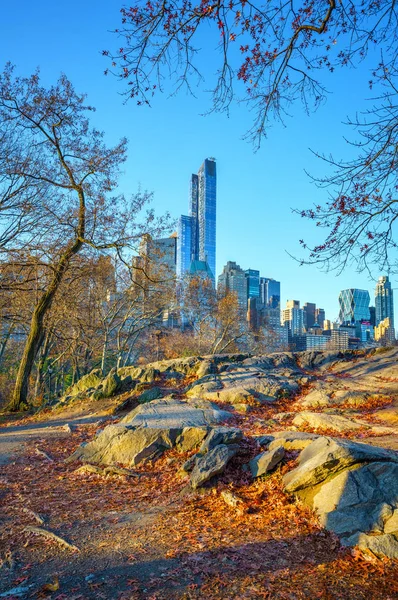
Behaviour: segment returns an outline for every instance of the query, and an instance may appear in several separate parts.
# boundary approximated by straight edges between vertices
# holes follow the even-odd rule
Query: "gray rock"
[[[225,445],[218,445],[201,458],[198,459],[191,473],[190,480],[192,488],[195,489],[201,486],[215,476],[223,472],[229,461],[236,453],[236,448]]]
[[[160,373],[161,372],[153,367],[147,367],[149,368],[145,369],[140,378],[142,382],[152,383],[153,382],[159,377]]]
[[[217,405],[202,400],[186,402],[177,399],[163,398],[137,407],[125,416],[121,421],[122,424],[129,424],[133,426],[183,429],[185,427],[206,427],[209,425],[216,425],[221,422],[234,417],[231,413],[220,409]]]
[[[382,532],[384,528],[384,522],[391,518],[393,511],[390,505],[398,503],[398,464],[390,463],[380,463],[376,462],[354,470],[346,470],[339,474],[330,481],[323,484],[319,492],[314,496],[313,505],[319,516],[323,526],[339,535],[346,537],[358,531],[372,532],[376,531]]]
[[[85,392],[91,388],[95,388],[101,383],[102,379],[102,374],[100,369],[94,369],[89,373],[85,375],[77,382],[68,388],[65,392],[65,396],[73,396],[81,392]]]
[[[208,452],[217,446],[221,444],[225,445],[234,444],[238,444],[243,438],[243,434],[241,430],[237,428],[219,427],[214,427],[210,432],[202,444],[200,448],[200,452],[204,453]]]
[[[102,385],[101,393],[103,398],[111,397],[113,395],[117,393],[121,386],[121,380],[116,371],[116,369],[112,369],[109,373],[107,377],[103,380]]]
[[[182,431],[181,435],[177,438],[176,442],[176,446],[179,451],[184,452],[188,451],[199,446],[206,436],[207,436],[209,429],[208,427],[185,427]]]
[[[341,539],[341,543],[346,546],[357,546],[362,549],[368,549],[380,558],[387,557],[393,559],[398,559],[398,540],[393,534],[372,535],[368,535],[362,532],[361,532],[349,537]]]
[[[150,402],[157,399],[162,398],[163,394],[162,390],[158,387],[155,386],[155,387],[148,389],[144,391],[138,396],[137,400],[141,403],[145,403]]]
[[[202,457],[203,456],[199,453],[195,453],[197,454],[194,454],[189,458],[185,461],[181,468],[182,473],[190,473],[194,468],[196,464],[196,461]]]
[[[270,451],[263,452],[251,460],[249,464],[250,470],[253,477],[258,477],[271,471],[276,467],[279,462],[283,459],[285,452],[284,448],[281,446],[279,446]]]
[[[198,379],[204,377],[204,376],[217,373],[217,367],[214,361],[210,360],[205,360],[200,363],[196,373]]]
[[[109,425],[92,441],[79,449],[72,455],[71,460],[81,459],[85,462],[108,465],[118,463],[134,466],[143,461],[155,459],[168,449],[173,447],[182,452],[193,449],[201,443],[208,432],[209,427],[233,415],[220,410],[209,402],[199,401],[200,407],[177,400],[171,399],[161,399],[146,405],[140,405],[123,418],[118,425]]]
[[[321,407],[328,406],[333,403],[331,400],[330,395],[324,389],[320,388],[315,388],[307,395],[301,403],[302,406],[306,408]]]
[[[129,466],[135,466],[144,461],[155,459],[161,455],[165,450],[172,448],[175,444],[177,437],[181,434],[181,430],[175,429],[169,429],[133,428],[120,425],[109,425],[92,441],[82,448],[80,457],[83,462],[105,465],[111,465],[119,463]]]
[[[283,446],[284,449],[288,451],[297,450],[302,450],[308,446],[316,439],[320,436],[311,433],[296,431],[280,431],[273,434],[274,439],[271,442],[268,449],[271,450],[279,446]]]
[[[268,446],[275,438],[274,439],[274,435],[257,435],[253,436],[253,438],[259,445],[260,447],[264,446]]]
[[[283,477],[287,491],[294,492],[309,506],[317,512],[321,525],[339,536],[344,545],[357,545],[362,548],[368,548],[378,556],[398,557],[398,478],[398,453],[369,445],[323,437],[320,437],[303,450],[299,460],[299,466]]]
[[[360,429],[366,426],[355,422],[342,416],[304,411],[298,414],[293,420],[293,424],[298,427],[305,425],[312,427],[317,430],[332,430],[338,433]]]
[[[222,385],[220,380],[218,376],[214,375],[206,375],[194,382],[187,388],[186,393],[187,397],[194,397],[198,398],[203,397],[208,397],[209,393],[215,392],[222,389]]]
[[[391,462],[398,463],[398,455],[394,452],[382,448],[345,440],[337,440],[327,437],[320,436],[303,450],[299,458],[299,466],[284,476],[284,483],[288,492],[295,492],[313,486],[324,481],[332,474],[361,463],[380,462]]]

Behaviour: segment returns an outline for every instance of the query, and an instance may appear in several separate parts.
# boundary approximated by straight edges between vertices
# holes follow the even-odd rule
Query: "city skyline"
[[[284,126],[275,122],[257,153],[242,137],[251,124],[251,116],[243,105],[231,105],[230,117],[213,113],[202,116],[209,107],[206,93],[194,88],[195,97],[182,94],[170,98],[168,82],[164,82],[165,93],[154,97],[152,108],[138,107],[133,101],[125,103],[118,80],[102,75],[107,65],[100,52],[114,42],[110,29],[119,23],[119,8],[104,0],[89,0],[82,5],[72,0],[66,13],[61,5],[45,0],[37,5],[22,0],[20,16],[12,5],[4,5],[0,58],[3,64],[9,60],[16,64],[18,74],[29,75],[39,67],[43,85],[54,84],[61,71],[65,72],[79,92],[88,93],[88,101],[98,109],[92,116],[93,124],[107,132],[105,139],[114,144],[122,135],[130,138],[128,157],[120,188],[128,195],[139,188],[154,192],[153,208],[159,215],[168,210],[175,218],[184,211],[189,187],[189,173],[209,155],[217,158],[218,182],[217,202],[218,206],[216,279],[227,261],[235,261],[243,267],[256,269],[282,282],[281,306],[290,298],[314,302],[325,309],[328,319],[335,320],[338,316],[338,295],[341,290],[351,288],[368,289],[372,298],[376,281],[383,272],[374,266],[372,281],[367,272],[357,273],[351,263],[338,278],[334,272],[324,273],[314,266],[301,266],[290,257],[302,258],[299,238],[311,244],[323,239],[314,224],[291,211],[324,202],[330,191],[317,188],[305,172],[315,177],[324,177],[328,166],[310,151],[348,158],[352,157],[352,147],[343,140],[353,134],[342,122],[371,106],[367,81],[365,63],[356,70],[341,70],[325,75],[325,87],[334,89],[326,104],[308,117],[299,105],[293,106]],[[398,289],[398,277],[390,275],[392,289]],[[210,75],[211,55],[209,50],[209,70],[203,76]],[[395,323],[398,322],[398,307],[395,305]],[[228,214],[227,223],[220,217]],[[77,11],[80,23],[74,18]]]

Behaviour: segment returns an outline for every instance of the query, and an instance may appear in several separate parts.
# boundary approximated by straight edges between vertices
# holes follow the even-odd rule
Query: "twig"
[[[54,461],[48,454],[41,450],[37,448],[36,449],[36,453],[42,456],[47,460],[50,462],[54,462]]]
[[[27,508],[22,508],[22,511],[26,514],[31,517],[35,520],[41,525],[43,525],[45,521],[44,520],[40,515],[31,510]]]
[[[75,551],[80,552],[79,548],[71,544],[62,538],[52,532],[38,527],[28,526],[24,528],[26,531],[37,534],[57,542],[64,547],[71,550]]]

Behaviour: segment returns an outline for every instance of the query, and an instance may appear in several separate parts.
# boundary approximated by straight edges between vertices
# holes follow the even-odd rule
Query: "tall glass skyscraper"
[[[199,260],[206,261],[211,269],[214,279],[216,272],[216,164],[214,159],[206,159],[198,171],[198,214],[199,246]]]
[[[214,158],[207,158],[202,164],[197,174],[191,175],[190,188],[189,216],[180,216],[177,249],[177,274],[180,278],[189,269],[191,261],[200,261],[207,262],[212,274],[213,281],[215,280],[216,266],[216,163]]]
[[[177,242],[177,258],[176,269],[177,277],[181,279],[185,273],[189,271],[192,260],[192,246],[193,230],[195,225],[192,217],[183,215],[178,219]]]
[[[275,280],[271,278],[260,277],[260,299],[263,305],[272,308],[280,308],[280,282]]]
[[[376,326],[380,324],[384,319],[389,318],[391,327],[394,331],[394,316],[393,295],[393,291],[388,276],[380,276],[375,289],[375,314]]]
[[[251,269],[247,269],[245,272],[247,283],[247,297],[250,298],[256,297],[259,298],[260,296],[260,274],[258,270]]]
[[[370,296],[369,291],[351,288],[350,289],[342,290],[339,295],[339,303],[340,307],[339,314],[339,320],[341,324],[346,323],[358,323],[362,320],[370,321],[370,313],[369,308]]]

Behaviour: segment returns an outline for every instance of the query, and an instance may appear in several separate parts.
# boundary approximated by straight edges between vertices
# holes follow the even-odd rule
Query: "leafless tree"
[[[14,273],[21,263],[25,266],[34,260],[42,271],[27,338],[19,368],[10,409],[17,410],[26,404],[29,379],[36,356],[44,338],[44,320],[52,305],[72,259],[84,249],[89,248],[95,251],[112,251],[122,259],[124,249],[139,239],[148,229],[156,233],[164,223],[155,219],[153,211],[148,211],[141,220],[139,216],[149,199],[148,194],[138,194],[128,199],[116,193],[117,181],[120,168],[126,158],[126,139],[110,149],[105,143],[103,134],[91,126],[86,114],[94,109],[85,103],[85,96],[76,93],[70,81],[63,74],[56,85],[47,89],[41,86],[38,73],[28,78],[15,77],[13,66],[8,65],[0,76],[0,167],[2,209],[0,213],[1,238],[5,240],[0,253],[0,281],[7,285],[1,274],[14,266]],[[14,283],[18,284],[18,278],[14,277]]]

